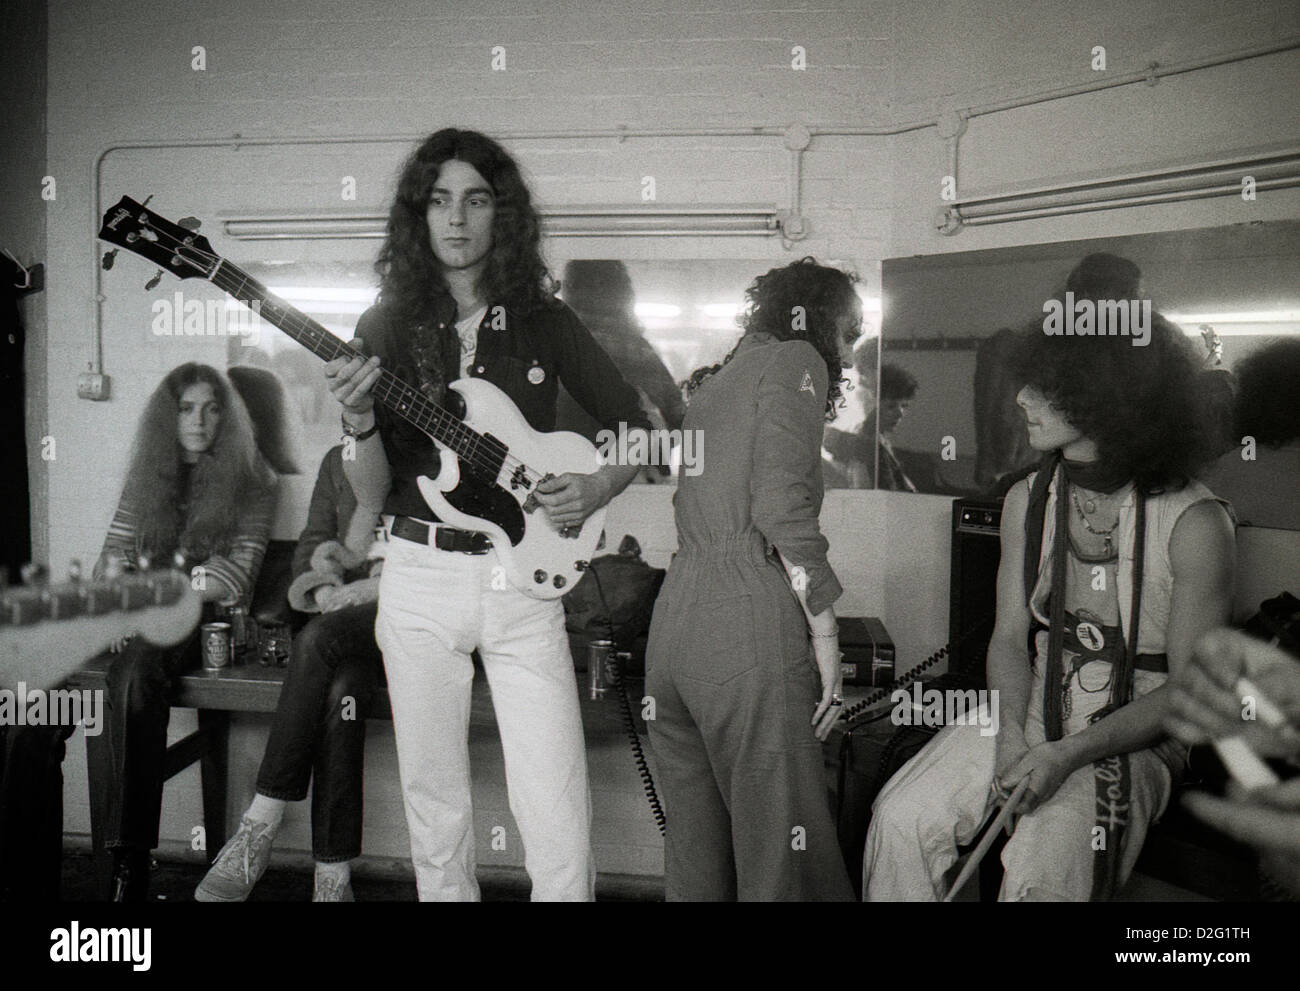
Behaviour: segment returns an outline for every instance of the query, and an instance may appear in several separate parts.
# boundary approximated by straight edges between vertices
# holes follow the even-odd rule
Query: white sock
[[[286,801],[267,797],[257,792],[252,803],[244,814],[249,819],[266,824],[273,830],[278,829],[283,817]]]
[[[325,877],[334,876],[341,886],[350,882],[351,868],[351,861],[328,863],[318,861],[315,865],[315,882],[318,886]]]

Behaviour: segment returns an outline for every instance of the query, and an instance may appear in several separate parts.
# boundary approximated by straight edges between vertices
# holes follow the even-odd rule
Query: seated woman
[[[722,364],[693,373],[693,395],[682,429],[707,435],[710,453],[699,475],[683,474],[674,503],[679,545],[654,609],[647,659],[646,690],[657,708],[649,725],[667,812],[665,847],[666,896],[670,900],[853,900],[827,800],[821,745],[841,711],[838,629],[832,604],[842,593],[817,522],[823,496],[820,448],[824,425],[840,401],[841,367],[849,365],[849,346],[861,328],[861,305],[849,275],[806,258],[758,277],[748,291],[743,337]]]
[[[365,722],[382,659],[374,634],[378,595],[378,563],[366,559],[378,510],[360,507],[343,471],[342,446],[335,446],[323,459],[311,500],[308,519],[295,550],[290,602],[298,611],[318,613],[293,639],[292,656],[258,778],[254,800],[243,816],[237,833],[222,850],[194,894],[197,901],[244,901],[269,864],[271,847],[287,802],[304,799],[312,783],[312,834],[316,868],[313,901],[353,901],[349,863],[361,854]]]
[[[210,366],[188,362],[169,373],[151,397],[138,429],[129,473],[96,570],[133,568],[147,561],[164,565],[179,554],[206,604],[248,607],[268,541],[275,506],[277,477],[258,447],[245,403],[224,374]],[[175,677],[200,664],[198,629],[185,642],[162,649],[135,638],[117,646],[106,677],[115,770],[120,789],[110,811],[106,841],[114,856],[113,900],[144,900],[148,894],[150,850],[157,847],[170,707],[168,696]]]
[[[261,453],[243,400],[225,374],[210,366],[188,362],[169,373],[151,396],[137,430],[126,481],[95,575],[153,565],[190,567],[208,619],[217,605],[247,605],[266,548],[275,502],[277,476]],[[200,664],[198,628],[184,642],[163,649],[136,638],[115,644],[107,675],[109,724],[119,793],[114,796],[107,832],[114,858],[113,899],[144,900],[148,890],[149,853],[158,843],[171,682],[176,675]],[[57,898],[62,834],[62,762],[66,740],[76,726],[28,727],[13,737],[5,769],[0,835],[4,878],[15,897]],[[288,457],[275,456],[276,464],[287,464]]]
[[[1205,451],[1195,361],[1178,329],[1155,313],[1148,346],[1135,348],[1127,337],[1054,337],[1030,329],[1020,340],[1015,365],[1024,386],[1018,396],[1033,448],[1048,454],[1038,471],[1012,487],[1003,506],[996,622],[987,660],[996,735],[982,735],[982,720],[947,726],[887,783],[877,799],[865,851],[864,890],[869,900],[933,900],[943,897],[959,846],[971,842],[990,811],[1027,781],[1014,833],[1004,848],[1002,900],[1080,900],[1108,898],[1125,882],[1140,852],[1149,824],[1162,814],[1186,755],[1163,731],[1167,677],[1187,663],[1197,638],[1228,619],[1234,555],[1233,527],[1225,509],[1205,486],[1188,479]]]

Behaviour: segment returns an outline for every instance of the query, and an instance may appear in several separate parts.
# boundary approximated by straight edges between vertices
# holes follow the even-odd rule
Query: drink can
[[[202,652],[205,671],[215,672],[230,666],[232,649],[231,624],[223,622],[202,624],[201,633]]]
[[[588,646],[588,660],[589,696],[591,700],[599,700],[604,698],[608,685],[606,666],[612,654],[613,644],[611,640],[592,640]]]

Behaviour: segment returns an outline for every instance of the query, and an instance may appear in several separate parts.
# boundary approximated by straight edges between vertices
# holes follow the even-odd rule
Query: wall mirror
[[[1023,420],[1014,407],[1015,384],[1007,381],[1002,362],[1003,344],[1013,329],[1042,318],[1044,300],[1063,289],[1069,272],[1087,253],[1108,252],[1130,259],[1141,268],[1144,295],[1201,346],[1207,339],[1221,342],[1217,359],[1205,345],[1207,368],[1217,361],[1231,371],[1248,354],[1279,339],[1300,335],[1300,221],[1246,223],[1222,227],[884,260],[882,265],[881,402],[873,404],[856,449],[865,460],[878,459],[879,468],[858,466],[850,483],[891,489],[950,495],[981,495],[1028,456]],[[872,445],[870,433],[884,441]]]

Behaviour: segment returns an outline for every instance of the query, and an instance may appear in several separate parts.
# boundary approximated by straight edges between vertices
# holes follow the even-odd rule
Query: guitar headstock
[[[132,199],[125,196],[106,212],[98,236],[102,239],[146,258],[180,278],[208,278],[220,261],[207,238],[165,218]]]
[[[124,637],[137,634],[152,643],[166,647],[183,641],[199,621],[202,603],[186,575],[175,571],[136,572],[111,579],[17,586],[0,590],[0,688],[22,682],[33,688],[47,687],[63,680],[92,657]]]

